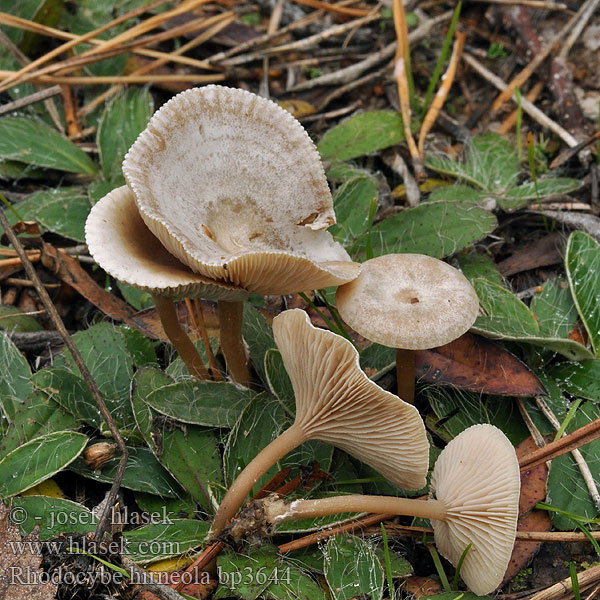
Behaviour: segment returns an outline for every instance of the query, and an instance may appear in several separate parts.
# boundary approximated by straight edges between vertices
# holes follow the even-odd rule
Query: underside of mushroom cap
[[[416,254],[387,254],[362,263],[360,275],[352,281],[340,287],[336,294],[336,305],[342,318],[357,332],[371,341],[390,347],[412,350],[421,350],[440,346],[448,343],[459,337],[469,329],[477,317],[479,305],[476,293],[466,278],[460,272],[444,262],[428,256]]]
[[[344,249],[324,229],[335,222],[332,200],[318,152],[304,129],[292,115],[270,101],[243,90],[217,86],[207,86],[181,92],[157,111],[124,158],[123,171],[145,223],[167,249],[193,270],[212,279],[228,281],[257,293],[286,293],[349,281],[321,263],[350,260]],[[283,274],[290,282],[284,287],[262,286],[263,282],[272,281]],[[316,283],[296,281],[288,270],[301,276],[311,275]],[[308,264],[298,268],[300,260]]]
[[[91,254],[99,265],[108,273],[120,281],[152,293],[167,296],[177,296],[181,295],[231,301],[242,300],[247,296],[247,292],[232,285],[210,280],[192,271],[164,248],[160,242],[145,225],[139,214],[131,192],[126,185],[112,191],[94,205],[87,219],[85,228],[86,242]]]
[[[514,447],[502,432],[492,425],[475,425],[464,431],[447,445],[436,462],[431,481],[431,489],[434,497],[446,505],[448,512],[446,521],[432,521],[436,544],[441,554],[456,566],[468,543],[472,544],[461,567],[460,575],[471,590],[478,595],[488,594],[500,585],[509,562],[516,535],[520,486],[520,470]]]
[[[305,311],[294,309],[283,312],[273,320],[273,333],[292,383],[296,399],[296,423],[303,428],[308,439],[317,439],[338,447],[372,467],[401,488],[414,490],[421,489],[426,483],[429,455],[429,446],[423,422],[416,408],[381,388],[369,379],[360,368],[358,354],[350,342],[334,333],[313,327]]]

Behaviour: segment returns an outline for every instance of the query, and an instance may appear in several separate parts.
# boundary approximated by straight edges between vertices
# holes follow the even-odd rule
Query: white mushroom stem
[[[297,424],[293,424],[267,446],[245,467],[232,484],[219,506],[214,518],[209,537],[215,537],[221,532],[235,515],[249,493],[258,480],[275,464],[284,456],[306,440],[306,435],[303,428]]]
[[[179,322],[173,301],[171,298],[156,294],[152,294],[157,311],[165,332],[167,336],[184,362],[190,374],[198,380],[207,380],[211,378],[197,350],[187,334],[183,330]]]
[[[220,330],[220,341],[221,349],[225,358],[227,369],[230,375],[235,382],[241,385],[248,387],[251,382],[250,372],[248,366],[246,352],[242,334],[243,310],[243,301],[228,302],[226,301],[218,301],[218,314]]]
[[[292,501],[276,500],[264,503],[266,521],[271,524],[275,524],[286,521],[326,516],[339,513],[358,512],[381,513],[412,516],[440,521],[445,521],[448,513],[446,505],[438,500],[423,500],[382,496],[354,495],[348,495],[315,499],[301,499]]]
[[[401,399],[410,404],[414,404],[415,380],[415,351],[397,348],[396,353],[397,394]]]

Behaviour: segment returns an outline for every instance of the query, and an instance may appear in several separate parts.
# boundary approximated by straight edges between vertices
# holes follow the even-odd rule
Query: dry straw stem
[[[422,124],[418,144],[418,149],[421,159],[423,158],[424,146],[426,136],[433,126],[442,108],[450,90],[454,80],[459,60],[463,50],[466,37],[466,32],[459,32],[456,40],[446,73],[442,76],[442,82],[426,114]]]
[[[499,110],[502,106],[514,93],[515,88],[522,86],[549,55],[554,47],[574,28],[580,19],[585,24],[600,0],[586,0],[579,10],[555,36],[547,43],[542,52],[538,53],[522,71],[516,75],[496,99],[491,107],[493,111]]]
[[[505,119],[498,129],[498,133],[503,135],[507,133],[512,130],[516,123],[518,112],[518,107]],[[526,100],[534,104],[545,85],[543,81],[538,81],[532,88],[526,96]]]
[[[394,76],[396,80],[398,90],[400,107],[407,144],[413,161],[420,161],[419,152],[413,138],[411,130],[411,113],[409,88],[407,76],[407,68],[410,68],[409,56],[409,48],[408,29],[406,21],[406,17],[402,0],[393,0],[393,8],[394,22],[397,40],[395,56],[395,61]]]
[[[553,10],[565,10],[569,7],[566,4],[553,2],[544,0],[471,0],[471,1],[480,3],[506,5],[520,5],[535,8],[543,9],[548,11]]]
[[[220,21],[193,39],[162,58],[156,60],[130,73],[131,76],[143,76],[163,66],[169,62],[174,62],[174,57],[179,56],[196,47],[202,44],[216,35],[223,29],[235,21],[236,16],[232,14],[229,18]],[[124,87],[120,84],[116,84],[92,100],[78,111],[78,115],[82,116],[86,115],[99,105],[106,101]]]
[[[370,13],[372,9],[350,8],[337,5],[333,5],[319,0],[294,0],[296,3],[315,8],[350,16],[357,16],[361,17]]]
[[[573,598],[573,583],[570,576],[546,589],[532,596],[527,600],[553,600]],[[596,584],[600,581],[600,565],[597,565],[581,572],[577,574],[577,579],[580,591],[588,589]]]
[[[554,133],[559,137],[570,147],[577,146],[579,143],[571,134],[550,118],[533,104],[524,98],[521,98],[521,104],[523,111],[530,115],[538,124]],[[480,63],[475,57],[467,53],[463,54],[463,60],[481,76],[488,81],[498,89],[503,90],[507,87],[503,80],[497,76]],[[516,99],[513,93],[512,99],[516,102]]]
[[[6,234],[17,253],[27,274],[35,285],[36,290],[55,327],[60,334],[83,378],[91,392],[99,410],[119,448],[122,454],[115,474],[113,482],[95,532],[95,540],[102,540],[104,533],[108,531],[109,520],[117,495],[128,458],[128,452],[123,438],[109,411],[98,387],[73,341],[47,291],[42,284],[28,256],[9,223],[4,212],[0,210],[0,224],[4,229]]]
[[[158,43],[208,26],[233,16],[230,12],[208,18],[202,17],[193,20],[180,26],[171,28],[164,32],[116,46],[107,43],[102,50],[100,46],[82,54],[48,66],[26,75],[20,80],[9,85],[11,87],[24,81],[34,80],[40,77],[59,72],[62,76],[83,66],[132,51],[141,46],[146,46]],[[6,83],[0,90],[6,87]]]
[[[24,107],[47,99],[57,95],[61,94],[61,87],[57,85],[49,88],[46,88],[34,93],[9,103],[0,106],[0,115],[1,115],[18,110]]]
[[[154,0],[153,2],[128,12],[114,20],[103,26],[73,39],[48,52],[39,58],[25,66],[14,75],[14,80],[17,81],[26,74],[30,72],[57,56],[69,50],[75,46],[90,39],[95,37],[117,25],[124,22],[129,19],[134,18],[159,5],[165,3],[165,0]],[[8,85],[12,81],[5,81],[3,85]]]

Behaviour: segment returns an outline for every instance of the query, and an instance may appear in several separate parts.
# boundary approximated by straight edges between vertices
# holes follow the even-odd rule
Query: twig
[[[350,16],[356,16],[360,17],[364,16],[370,12],[370,9],[347,8],[342,6],[334,5],[318,0],[292,0],[298,3],[315,8]]]
[[[81,130],[77,121],[75,106],[74,104],[72,90],[70,86],[66,85],[61,86],[62,91],[63,103],[66,125],[67,123],[67,133],[70,138],[80,134]]]
[[[418,184],[412,175],[409,169],[401,155],[394,149],[392,149],[382,154],[382,158],[385,164],[401,177],[405,187],[407,204],[412,207],[414,207],[418,205],[420,201],[420,189]]]
[[[569,8],[567,4],[541,0],[471,0],[472,2],[476,2],[489,4],[510,5],[518,5],[547,10],[566,10]]]
[[[600,496],[592,474],[588,465],[581,453],[579,449],[575,449],[571,453],[579,469],[587,487],[593,502],[597,509],[600,510]],[[543,397],[537,395],[536,402],[538,406],[542,411],[545,416],[555,429],[557,432],[560,428],[561,424],[545,401]],[[563,435],[566,435],[566,431]]]
[[[562,152],[550,163],[549,168],[553,169],[557,168],[561,166],[576,154],[583,149],[595,141],[595,140],[600,139],[600,131],[598,131],[590,136],[575,147],[569,148]]]
[[[0,32],[0,41],[14,57],[18,64],[22,66],[29,64],[29,60],[1,29]],[[58,131],[64,133],[61,120],[57,110],[51,98],[44,99],[44,104]],[[40,90],[40,86],[35,86],[39,88]]]
[[[321,120],[325,120],[339,117],[351,113],[362,105],[362,100],[358,100],[342,108],[323,113],[322,112],[301,117],[298,119],[303,123],[308,122],[312,122]]]
[[[154,0],[154,1],[126,13],[101,27],[80,36],[76,36],[71,40],[48,52],[39,58],[26,65],[14,75],[14,81],[17,81],[27,73],[32,71],[46,62],[59,55],[66,52],[77,45],[93,38],[112,28],[153,8],[159,5],[167,3],[170,0]],[[3,85],[8,85],[12,81],[6,81]]]
[[[332,73],[327,74],[314,79],[308,80],[290,88],[288,91],[293,92],[302,91],[325,85],[333,85],[344,84],[357,78],[365,71],[384,61],[393,57],[396,50],[397,42],[392,42],[381,50],[372,54],[364,60]],[[415,43],[427,37],[430,33],[433,27],[450,19],[453,15],[453,11],[448,11],[440,15],[422,23],[408,35],[409,43]]]
[[[384,76],[387,69],[387,66],[374,72],[352,81],[351,82],[339,87],[329,94],[323,100],[318,106],[318,110],[322,111],[334,100],[351,90],[361,86],[371,81]]]
[[[516,123],[518,113],[518,109],[514,109],[510,115],[505,119],[498,129],[498,133],[502,135],[508,133],[513,127]],[[526,98],[529,102],[534,103],[541,92],[544,86],[544,81],[538,81],[526,96]]]
[[[573,136],[534,105],[523,97],[521,103],[522,109],[542,126],[554,133],[564,141],[568,146],[572,147],[578,145],[578,141]],[[465,53],[462,57],[468,65],[476,72],[493,85],[499,90],[503,90],[507,87],[503,80],[490,71],[484,66],[472,55]],[[516,103],[516,99],[513,93],[513,99]]]
[[[107,499],[105,507],[99,520],[95,533],[95,540],[102,540],[104,533],[108,530],[110,517],[117,495],[128,458],[128,452],[124,440],[109,411],[98,387],[86,365],[79,351],[75,345],[48,293],[42,284],[31,262],[18,238],[12,229],[3,210],[0,213],[0,223],[4,229],[6,234],[19,257],[28,276],[35,285],[36,290],[54,325],[60,334],[74,361],[91,392],[102,416],[122,453]]]
[[[61,94],[61,88],[58,84],[51,87],[40,90],[34,93],[9,103],[0,106],[0,115],[15,111],[30,105],[47,99],[57,95]]]
[[[418,148],[421,159],[423,158],[424,146],[426,136],[433,126],[444,104],[454,80],[459,60],[463,50],[466,37],[466,32],[460,32],[455,43],[446,73],[442,77],[442,82],[423,120],[418,143]]]
[[[226,75],[222,74],[207,75],[205,74],[169,74],[165,75],[158,74],[154,75],[146,75],[138,76],[134,75],[112,76],[66,76],[44,75],[34,80],[43,83],[78,85],[106,84],[125,83],[138,83],[142,84],[147,83],[184,82],[217,82],[226,80]],[[12,71],[0,71],[0,77],[14,72]]]
[[[573,589],[573,583],[570,576],[546,589],[530,597],[529,600],[557,600],[560,598],[566,598],[571,597]],[[597,565],[581,572],[576,575],[580,590],[586,589],[596,584],[600,579],[600,565]]]
[[[211,376],[214,381],[222,381],[222,379],[211,346],[202,309],[202,304],[198,298],[194,298],[193,302],[195,310],[193,312],[197,317],[197,325],[204,344],[209,364],[209,368]]]
[[[283,12],[284,0],[276,0],[275,4],[271,13],[267,30],[267,34],[274,34],[279,28]],[[269,55],[263,57],[262,62],[262,74],[259,89],[259,95],[266,98],[270,98],[269,81]]]
[[[558,54],[558,58],[562,60],[566,59],[572,47],[579,39],[583,30],[598,7],[599,0],[589,0],[584,3],[576,14],[578,20],[569,32],[569,35]]]

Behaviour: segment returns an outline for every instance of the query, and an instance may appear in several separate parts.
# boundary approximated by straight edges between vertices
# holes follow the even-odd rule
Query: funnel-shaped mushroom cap
[[[346,283],[358,274],[358,266],[348,267],[350,259],[345,250],[324,229],[336,222],[332,200],[317,150],[300,123],[276,104],[246,91],[218,86],[208,86],[181,92],[156,112],[125,157],[123,171],[144,222],[170,252],[195,271],[212,279],[227,281],[251,291],[266,294],[280,294]]]
[[[112,191],[93,207],[86,222],[85,231],[89,251],[99,265],[108,273],[119,280],[152,293],[167,296],[182,295],[232,301],[245,299],[247,292],[229,284],[213,281],[195,273],[166,250],[155,236],[151,233],[142,220],[133,199],[133,195],[126,185]]]
[[[340,287],[336,294],[336,304],[342,318],[357,332],[371,341],[390,347],[412,350],[421,350],[447,344],[465,333],[475,321],[479,307],[477,295],[467,279],[457,270],[442,261],[428,256],[415,254],[388,254],[366,261],[361,266],[361,273],[355,280]]]
[[[369,379],[360,368],[358,354],[350,342],[332,332],[315,328],[310,322],[307,314],[298,309],[283,312],[273,320],[274,336],[293,386],[296,399],[296,423],[304,429],[307,439],[317,439],[338,447],[374,468],[395,484],[406,489],[420,489],[425,485],[428,466],[429,445],[422,420],[417,410],[394,395],[382,389]]]
[[[437,460],[431,480],[431,489],[435,498],[446,505],[449,514],[445,521],[432,521],[436,544],[441,554],[456,566],[467,545],[472,544],[461,567],[460,575],[474,593],[482,595],[490,593],[500,584],[509,562],[516,535],[520,486],[520,473],[518,461],[512,444],[500,430],[490,425],[476,425],[464,431],[449,443]]]

